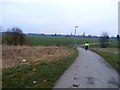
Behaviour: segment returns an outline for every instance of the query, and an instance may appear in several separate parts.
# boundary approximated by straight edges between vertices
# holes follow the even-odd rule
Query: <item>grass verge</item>
[[[37,64],[25,65],[15,67],[4,69],[3,68],[2,76],[3,74],[2,81],[2,87],[5,88],[51,88],[53,87],[55,83],[58,79],[63,73],[73,62],[77,56],[78,55],[78,51],[77,50],[72,48],[67,48],[73,52],[71,55],[63,58],[61,58],[58,60],[54,60],[51,62],[49,62],[43,61]]]
[[[91,48],[90,50],[94,51],[95,52],[101,56],[110,64],[111,64],[113,68],[114,68],[120,73],[119,69],[120,71],[120,68],[118,58],[118,50],[115,48],[104,48],[106,49],[98,48]]]

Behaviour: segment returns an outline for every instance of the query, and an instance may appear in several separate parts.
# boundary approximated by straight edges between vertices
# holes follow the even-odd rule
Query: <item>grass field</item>
[[[112,42],[109,42],[109,43],[108,47],[111,48],[118,48],[118,41],[116,39],[112,39]],[[99,48],[101,47],[99,42],[99,38],[98,41],[98,43],[90,46],[90,47],[94,47]]]
[[[29,43],[30,41],[31,45],[35,46],[39,45],[43,45],[48,46],[53,45],[62,46],[60,45],[64,46],[73,45],[74,43],[74,38],[72,37],[64,37],[50,36],[28,36],[27,39]],[[98,38],[76,38],[76,44],[84,44],[86,42],[92,43],[93,41],[94,43],[98,42]]]
[[[61,46],[57,47],[56,51],[61,52],[63,50],[63,54],[67,53],[71,53],[67,55],[62,55],[61,57],[57,58],[51,58],[51,60],[50,61],[50,57],[42,60],[41,61],[36,63],[24,64],[20,65],[20,61],[18,65],[13,66],[15,67],[3,68],[2,76],[2,87],[5,88],[51,88],[53,87],[55,83],[58,79],[69,66],[70,65],[71,65],[77,56],[78,53],[77,50],[69,47],[64,47],[64,49],[60,48],[60,47]],[[51,50],[54,48],[50,49],[49,47],[46,48],[42,48],[45,50],[42,50],[40,49],[41,54],[43,52],[42,56],[43,55],[44,57],[44,52],[48,53],[50,56],[48,49]],[[33,52],[37,50],[39,49],[35,49],[35,47],[34,46]],[[57,52],[56,53],[55,52],[53,56],[56,56]],[[15,52],[11,52],[11,53],[16,55]],[[23,48],[21,49],[23,49],[27,52],[25,48],[27,47]],[[19,60],[19,57],[18,59],[15,60]],[[18,53],[17,55],[19,56]],[[30,57],[32,56],[27,56]],[[27,60],[29,61],[28,58]],[[33,58],[32,60],[34,61]]]

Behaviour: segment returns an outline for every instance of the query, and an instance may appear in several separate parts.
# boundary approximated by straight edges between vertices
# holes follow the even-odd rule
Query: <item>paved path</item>
[[[79,48],[78,47],[79,52],[79,56],[78,57],[75,61],[61,77],[56,83],[56,85],[52,88],[118,88],[118,74],[104,59],[95,53],[88,50],[88,51],[83,50],[85,49]]]

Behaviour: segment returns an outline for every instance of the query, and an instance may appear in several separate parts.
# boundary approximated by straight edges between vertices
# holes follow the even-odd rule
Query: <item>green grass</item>
[[[109,47],[112,48],[118,48],[118,41],[114,41],[110,43]]]
[[[118,48],[118,41],[114,40],[111,42],[109,42],[108,48]],[[100,43],[96,44],[90,46],[93,47],[100,48],[101,47]]]
[[[28,40],[31,44],[32,45],[36,46],[37,45],[45,45],[46,46],[55,45],[60,46],[58,45],[66,46],[74,44],[74,38],[72,37],[65,37],[51,36],[27,36],[27,42]],[[76,43],[79,44],[84,44],[86,42],[92,43],[93,42],[98,42],[98,39],[96,38],[76,38]]]
[[[13,68],[3,69],[2,76],[3,76],[2,78],[2,82],[3,88],[52,88],[55,84],[55,83],[58,79],[63,73],[73,62],[77,56],[78,55],[78,51],[77,50],[72,48],[67,48],[70,49],[74,53],[70,56],[62,58],[58,60],[52,60],[54,61],[47,63],[49,62],[43,61],[37,64],[30,65],[26,65],[14,67]],[[33,83],[33,81],[36,81],[36,83]],[[35,69],[34,71],[32,70]]]

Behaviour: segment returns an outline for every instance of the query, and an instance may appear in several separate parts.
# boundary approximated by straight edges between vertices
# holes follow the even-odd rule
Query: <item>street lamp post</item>
[[[75,26],[75,30],[74,41],[74,45],[76,48],[76,28],[78,28],[78,26]]]

